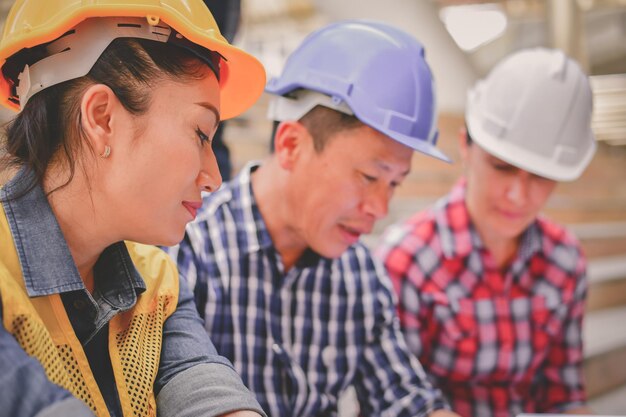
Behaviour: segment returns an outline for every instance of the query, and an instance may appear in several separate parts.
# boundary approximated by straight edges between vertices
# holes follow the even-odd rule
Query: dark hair
[[[333,136],[338,133],[347,130],[358,128],[365,125],[356,117],[319,105],[317,105],[298,120],[304,125],[311,135],[313,139],[313,145],[316,152],[321,153],[326,145]],[[274,143],[274,138],[279,124],[276,120],[273,125],[273,129],[271,139],[271,151],[273,151]]]
[[[202,79],[205,75],[208,66],[191,52],[174,45],[144,39],[118,38],[109,45],[86,76],[61,83],[43,90],[31,97],[25,107],[7,127],[4,147],[7,153],[3,168],[28,167],[34,174],[32,182],[24,188],[23,195],[41,183],[50,163],[58,152],[62,152],[69,172],[68,180],[57,189],[64,187],[70,182],[75,174],[77,153],[86,141],[80,140],[84,134],[81,128],[80,99],[84,91],[93,84],[103,84],[111,88],[126,110],[135,115],[142,115],[148,110],[151,99],[150,89],[166,78],[182,80]]]

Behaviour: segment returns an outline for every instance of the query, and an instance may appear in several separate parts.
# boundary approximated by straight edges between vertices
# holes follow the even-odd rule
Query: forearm
[[[204,328],[198,315],[192,295],[184,282],[180,282],[180,292],[176,311],[169,317],[164,326],[160,368],[155,387],[157,395],[157,411],[159,416],[174,416],[178,417],[191,416],[217,416],[235,412],[248,410],[260,414],[264,413],[253,395],[246,387],[228,360],[217,353]]]
[[[94,415],[90,409],[80,400],[74,397],[70,397],[64,400],[56,402],[40,410],[34,417],[56,417],[61,416],[84,417],[94,417]]]
[[[228,366],[217,364],[204,364],[190,368],[171,379],[162,389],[157,398],[157,411],[159,417],[182,417],[235,416],[240,417],[265,415],[251,392],[246,388],[237,374]]]

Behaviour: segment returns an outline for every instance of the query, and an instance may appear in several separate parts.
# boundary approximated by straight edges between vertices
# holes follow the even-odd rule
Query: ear
[[[115,123],[118,117],[118,111],[123,107],[113,92],[109,87],[102,84],[96,84],[89,87],[82,96],[81,103],[81,126],[95,153],[101,155],[104,151],[106,146],[114,147],[113,140],[115,130]]]
[[[281,167],[287,170],[292,170],[299,158],[301,158],[307,146],[312,146],[312,139],[306,127],[297,121],[285,121],[280,123],[276,131],[274,142],[274,153]]]

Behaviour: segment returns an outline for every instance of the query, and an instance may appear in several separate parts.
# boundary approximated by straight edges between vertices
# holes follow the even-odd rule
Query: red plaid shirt
[[[417,214],[404,223],[389,228],[378,251],[388,270],[399,298],[399,316],[407,343],[436,384],[446,393],[454,410],[463,416],[483,416],[510,417],[522,412],[558,412],[585,404],[585,397],[581,368],[583,358],[581,333],[586,287],[586,262],[578,242],[570,232],[540,216],[522,235],[518,256],[506,271],[498,270],[470,220],[465,203],[465,181],[460,181],[447,196],[438,201],[432,209]]]

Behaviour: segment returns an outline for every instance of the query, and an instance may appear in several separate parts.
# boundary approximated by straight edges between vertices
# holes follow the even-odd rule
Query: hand
[[[439,409],[430,414],[429,417],[460,417],[458,414],[452,411],[444,409]]]

